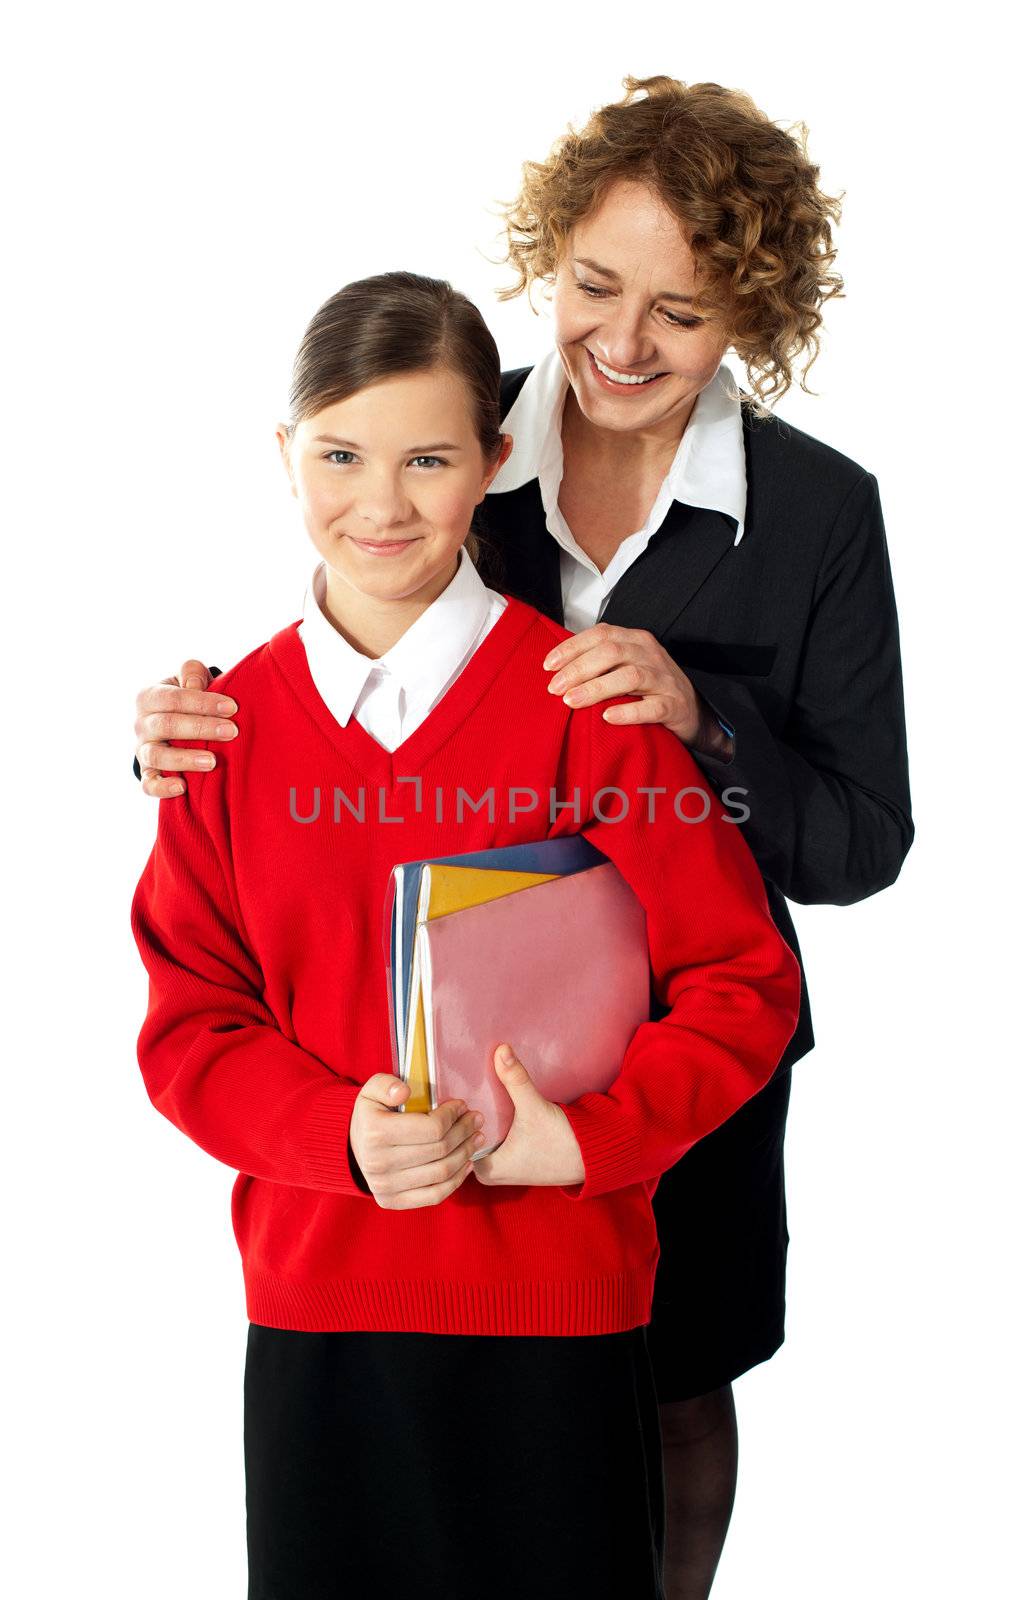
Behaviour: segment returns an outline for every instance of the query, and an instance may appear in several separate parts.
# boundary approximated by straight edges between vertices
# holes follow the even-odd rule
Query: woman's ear
[[[276,437],[282,459],[290,482],[292,494],[296,497],[297,492],[290,455],[290,448],[291,440],[285,425],[280,424],[276,430]]]

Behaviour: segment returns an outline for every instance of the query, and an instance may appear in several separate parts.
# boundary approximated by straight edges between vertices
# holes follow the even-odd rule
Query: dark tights
[[[735,1497],[738,1456],[737,1420],[731,1385],[688,1400],[660,1403],[666,1505],[664,1579],[665,1600],[707,1600],[724,1544]]]

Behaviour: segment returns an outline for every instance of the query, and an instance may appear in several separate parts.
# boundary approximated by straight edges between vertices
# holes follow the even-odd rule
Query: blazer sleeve
[[[213,774],[191,773],[182,797],[159,800],[157,838],[133,897],[130,923],[148,978],[148,1006],[136,1049],[147,1092],[153,1106],[210,1155],[240,1172],[283,1184],[372,1198],[351,1166],[348,1139],[351,1116],[360,1088],[285,1036],[264,1000],[261,968],[242,934],[226,874],[227,852],[204,814]]]
[[[865,472],[848,494],[833,525],[818,571],[793,703],[782,735],[773,734],[746,685],[718,673],[690,670],[695,689],[734,730],[733,760],[692,752],[715,788],[742,787],[750,814],[740,827],[763,873],[790,901],[850,905],[894,883],[913,839],[898,620],[877,480]]]
[[[772,920],[763,879],[737,824],[720,819],[720,809],[692,756],[671,731],[657,724],[621,725],[604,722],[601,703],[573,713],[576,733],[590,733],[590,780],[581,832],[614,862],[645,910],[653,992],[668,1014],[639,1024],[630,1041],[619,1073],[607,1092],[587,1092],[562,1107],[578,1140],[586,1175],[579,1186],[558,1186],[566,1197],[578,1201],[657,1177],[754,1095],[773,1074],[798,1021],[801,984],[799,963]],[[568,797],[580,781],[566,771],[561,792]]]

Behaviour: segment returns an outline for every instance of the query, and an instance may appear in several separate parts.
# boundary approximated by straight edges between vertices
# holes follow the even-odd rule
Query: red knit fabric
[[[648,1322],[659,1247],[650,1203],[660,1174],[765,1084],[793,1033],[799,1006],[799,965],[773,925],[756,862],[686,747],[665,727],[609,725],[599,705],[575,711],[547,691],[542,659],[569,632],[511,596],[506,609],[451,689],[394,753],[384,750],[353,717],[341,728],[317,693],[295,621],[217,680],[239,702],[239,735],[230,744],[178,741],[218,753],[214,770],[187,774],[185,795],[160,802],[157,839],[132,900],[132,929],[149,976],[149,1002],[137,1049],[151,1103],[198,1145],[236,1171],[231,1207],[250,1321],[296,1330],[386,1330],[486,1334],[582,1335],[624,1330]],[[482,1186],[473,1175],[437,1206],[387,1210],[354,1183],[347,1155],[348,1124],[360,1086],[373,1074],[392,1071],[381,933],[388,872],[401,861],[514,844],[581,831],[615,862],[646,910],[655,995],[670,1013],[638,1027],[612,1089],[584,1095],[565,1108],[583,1154],[586,1180],[573,1186]],[[580,790],[581,816],[560,807]],[[584,928],[584,960],[591,960],[591,928]]]

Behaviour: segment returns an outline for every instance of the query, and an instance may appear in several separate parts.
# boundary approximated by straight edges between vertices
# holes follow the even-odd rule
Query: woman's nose
[[[630,370],[647,364],[654,353],[654,347],[645,327],[644,314],[625,304],[613,313],[611,319],[607,319],[599,344],[599,352],[605,362],[619,369]]]

